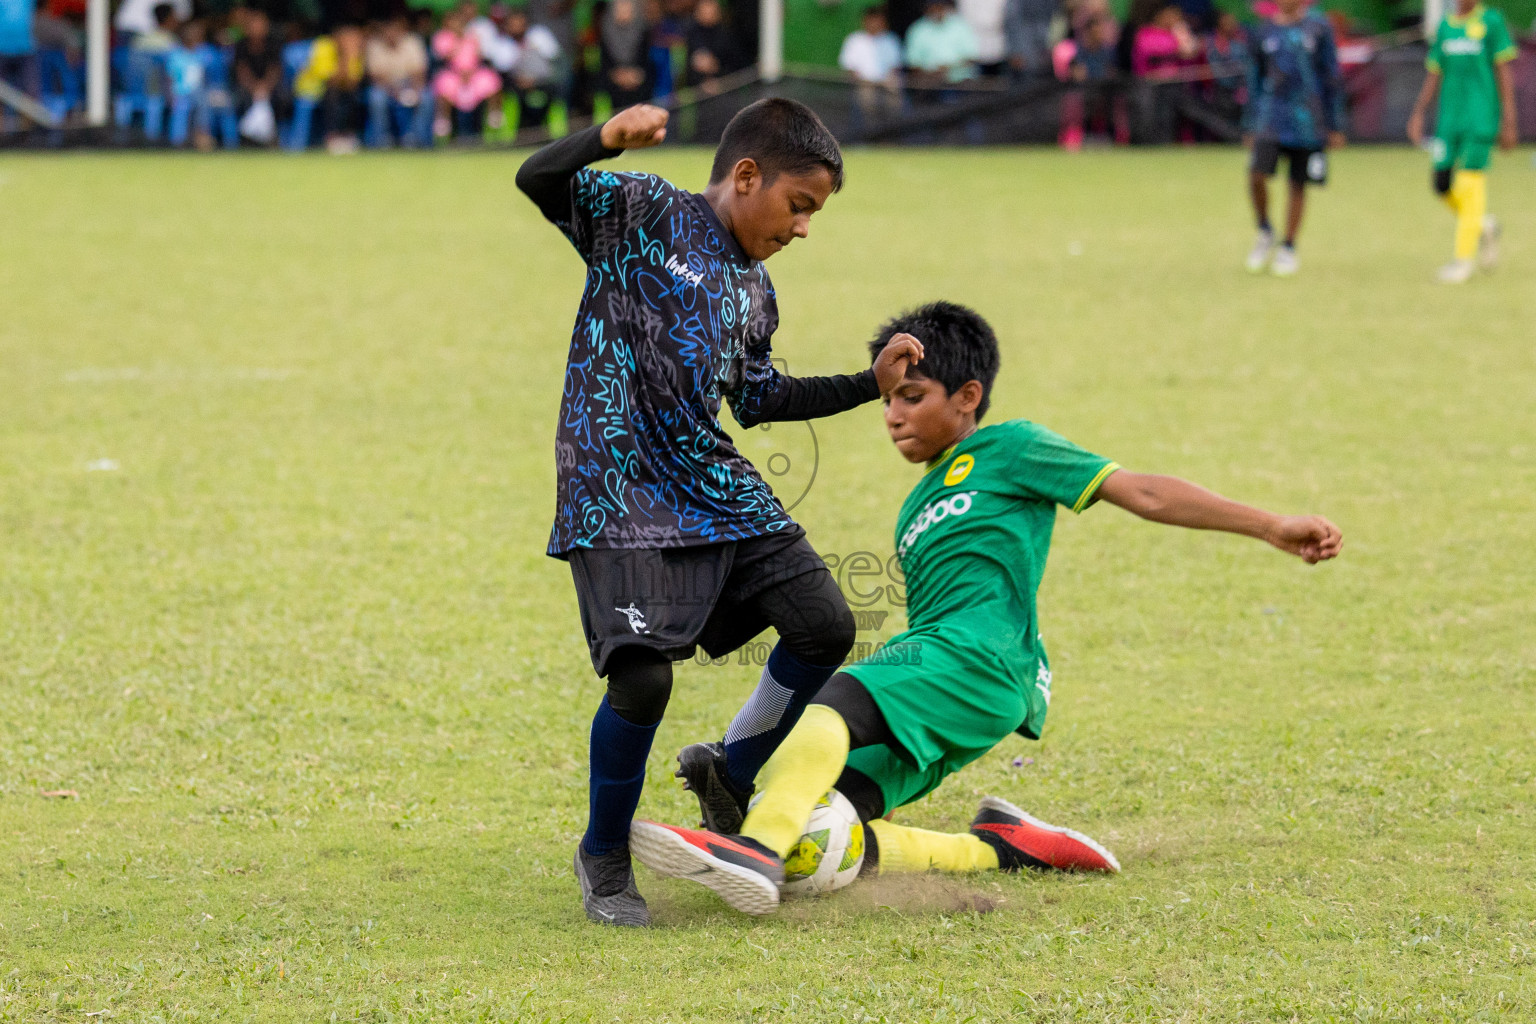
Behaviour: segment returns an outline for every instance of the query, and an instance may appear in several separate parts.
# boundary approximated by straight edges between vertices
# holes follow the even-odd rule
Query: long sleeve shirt
[[[1310,11],[1293,24],[1283,25],[1270,21],[1262,22],[1253,33],[1249,57],[1249,102],[1245,112],[1244,127],[1249,134],[1293,148],[1322,149],[1328,133],[1346,129],[1345,92],[1333,32],[1325,17]]]
[[[567,237],[589,268],[569,350],[556,442],[557,508],[548,553],[559,558],[575,548],[675,548],[738,540],[793,528],[793,521],[757,470],[738,451],[718,420],[723,399],[743,428],[778,420],[809,419],[839,413],[880,396],[872,369],[844,376],[794,378],[781,373],[772,362],[770,342],[778,320],[773,286],[762,263],[748,258],[705,199],[653,175],[592,169],[586,165],[618,154],[602,145],[598,126],[550,144],[528,159],[517,173],[517,185]]]

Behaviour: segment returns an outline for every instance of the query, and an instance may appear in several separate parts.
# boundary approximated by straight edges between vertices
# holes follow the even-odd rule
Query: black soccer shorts
[[[610,656],[622,646],[649,647],[673,661],[687,659],[701,646],[713,659],[727,655],[771,626],[811,637],[831,629],[849,615],[835,580],[798,525],[789,530],[739,541],[690,547],[655,549],[575,549],[568,554],[585,636],[596,672],[605,677]],[[794,579],[798,585],[782,599],[795,605],[791,612],[763,599],[765,591]]]
[[[1328,158],[1326,150],[1283,146],[1273,140],[1259,139],[1254,142],[1249,167],[1251,172],[1271,177],[1276,173],[1281,156],[1286,157],[1289,163],[1289,181],[1295,185],[1326,185],[1328,173]]]

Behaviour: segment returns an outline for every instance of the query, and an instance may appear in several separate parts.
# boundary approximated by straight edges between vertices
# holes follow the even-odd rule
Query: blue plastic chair
[[[161,137],[166,107],[165,99],[157,87],[163,79],[163,64],[156,55],[131,51],[128,47],[116,47],[112,53],[111,64],[118,80],[118,90],[114,100],[114,123],[120,131],[127,132],[136,116],[142,118],[143,134],[149,141],[158,141]]]
[[[312,133],[313,115],[319,103],[316,99],[295,96],[293,114],[282,142],[283,148],[290,150],[301,150],[308,147]],[[313,40],[299,40],[285,45],[282,52],[284,79],[291,93],[294,81],[308,64],[313,44]]]

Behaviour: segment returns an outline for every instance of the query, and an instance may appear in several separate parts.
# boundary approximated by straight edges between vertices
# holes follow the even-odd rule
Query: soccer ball
[[[842,794],[832,788],[816,805],[812,812],[805,832],[785,858],[785,882],[781,891],[787,896],[804,896],[834,891],[851,883],[858,875],[866,852],[863,827],[853,806]]]

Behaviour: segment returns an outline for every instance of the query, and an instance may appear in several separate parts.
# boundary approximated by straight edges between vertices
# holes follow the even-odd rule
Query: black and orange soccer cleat
[[[1115,856],[1098,843],[1079,832],[1039,821],[1009,802],[992,796],[982,798],[979,811],[969,830],[997,851],[1000,870],[1013,872],[1028,868],[1118,873],[1121,867]]]
[[[692,880],[714,890],[734,909],[754,916],[772,913],[779,903],[779,887],[785,879],[783,860],[762,844],[748,837],[673,826],[637,819],[631,826],[630,849],[634,856],[659,875]]]

